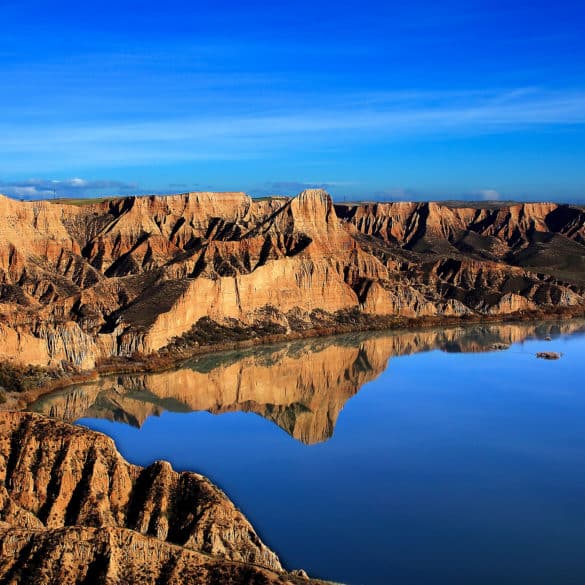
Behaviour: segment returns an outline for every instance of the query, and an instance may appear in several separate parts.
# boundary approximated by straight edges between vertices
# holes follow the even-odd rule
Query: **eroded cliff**
[[[98,360],[138,353],[148,354],[185,340],[206,344],[205,334],[191,335],[203,321],[246,331],[255,336],[331,327],[344,322],[392,324],[393,318],[477,318],[565,310],[580,314],[585,308],[585,214],[581,208],[554,204],[458,205],[431,203],[395,203],[334,206],[325,191],[308,190],[296,197],[256,201],[241,193],[191,193],[173,196],[129,197],[80,206],[48,202],[22,203],[0,196],[0,211],[4,219],[0,231],[0,359],[15,359],[31,364],[92,368]]]
[[[176,473],[167,462],[157,462],[146,468],[130,465],[119,455],[111,439],[98,433],[31,413],[2,412],[0,416],[0,580],[4,583],[67,583],[239,583],[293,583],[298,578],[283,571],[277,556],[263,544],[250,524],[225,495],[207,479],[195,473]]]

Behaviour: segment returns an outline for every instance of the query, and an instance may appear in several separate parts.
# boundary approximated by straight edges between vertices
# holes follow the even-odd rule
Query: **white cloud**
[[[87,180],[80,178],[75,178],[63,180],[31,179],[21,181],[0,181],[0,192],[17,198],[30,199],[38,199],[49,198],[54,196],[61,197],[80,197],[96,195],[117,194],[124,194],[130,192],[136,192],[139,187],[135,184],[112,180]]]
[[[27,198],[34,198],[46,196],[52,194],[52,191],[45,190],[32,186],[16,186],[12,187],[7,185],[6,192],[9,194],[13,194],[18,197]]]
[[[65,183],[67,183],[72,187],[87,187],[88,183],[86,180],[79,178],[74,178],[69,181]]]
[[[477,192],[477,194],[482,198],[480,199],[491,201],[499,200],[502,198],[500,193],[497,191],[493,189],[484,189]]]

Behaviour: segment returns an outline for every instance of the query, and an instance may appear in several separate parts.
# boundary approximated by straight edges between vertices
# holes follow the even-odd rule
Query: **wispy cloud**
[[[78,177],[64,180],[30,179],[22,181],[0,181],[0,193],[23,199],[40,199],[55,197],[83,197],[92,195],[120,194],[139,191],[136,184],[112,180],[87,180]]]
[[[494,189],[483,189],[473,194],[479,196],[477,197],[483,200],[490,201],[500,200],[502,197],[498,191]]]
[[[282,107],[265,108],[253,114],[184,116],[174,118],[128,122],[105,120],[98,124],[23,125],[6,123],[0,125],[0,153],[5,157],[22,159],[23,155],[34,154],[54,164],[66,157],[68,163],[89,159],[95,165],[146,163],[155,160],[226,160],[265,157],[276,149],[336,147],[370,141],[395,141],[408,136],[504,133],[547,127],[563,127],[585,124],[585,92],[547,92],[540,89],[520,89],[496,92],[413,93],[403,92],[393,95],[350,96],[333,98],[326,106],[296,108],[288,102]]]

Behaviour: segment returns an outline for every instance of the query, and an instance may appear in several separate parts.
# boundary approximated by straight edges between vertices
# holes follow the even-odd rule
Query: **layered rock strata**
[[[0,582],[5,583],[201,583],[294,583],[298,578],[283,571],[277,556],[263,544],[250,524],[225,495],[207,479],[195,473],[176,473],[167,462],[158,462],[146,468],[129,465],[118,453],[111,439],[101,434],[34,414],[3,412],[0,416]]]
[[[22,203],[0,196],[0,212],[4,220],[0,228],[0,359],[13,359],[30,364],[92,368],[99,359],[159,351],[192,331],[202,321],[279,335],[342,322],[348,314],[360,316],[360,324],[394,318],[478,318],[566,310],[577,314],[585,308],[585,212],[579,207],[553,204],[461,205],[430,203],[396,203],[335,206],[323,190],[308,190],[296,197],[256,201],[242,193],[190,193],[173,196],[129,197],[80,206],[45,201]]]

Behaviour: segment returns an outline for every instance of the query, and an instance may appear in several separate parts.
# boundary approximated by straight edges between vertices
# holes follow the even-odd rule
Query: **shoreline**
[[[44,375],[44,383],[23,390],[5,389],[0,398],[0,410],[22,410],[39,398],[56,391],[97,380],[103,377],[118,375],[162,372],[176,368],[195,357],[261,346],[354,333],[378,332],[387,331],[397,333],[415,330],[426,330],[440,327],[447,328],[483,324],[506,324],[578,319],[585,317],[585,307],[562,307],[549,312],[542,310],[520,312],[504,315],[467,315],[463,317],[424,317],[420,318],[378,317],[363,319],[358,323],[339,323],[328,326],[267,335],[251,335],[243,339],[203,344],[180,344],[180,339],[156,352],[148,355],[136,354],[124,357],[114,357],[98,360],[94,369],[64,372],[55,368],[24,366],[9,365],[15,372],[14,384],[26,385],[37,376]],[[7,362],[0,362],[0,366],[5,366]]]

